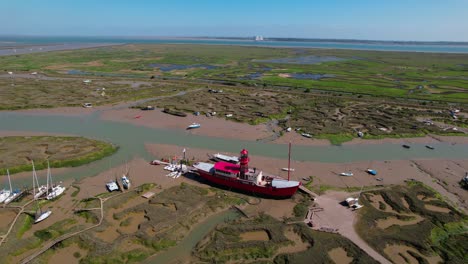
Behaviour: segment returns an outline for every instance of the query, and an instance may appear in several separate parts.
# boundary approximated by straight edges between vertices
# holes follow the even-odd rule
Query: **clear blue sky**
[[[342,38],[347,39],[468,41],[468,0],[287,0],[138,0],[0,0],[0,35],[12,34],[19,35],[45,35],[130,36],[246,36],[261,35],[268,37]]]

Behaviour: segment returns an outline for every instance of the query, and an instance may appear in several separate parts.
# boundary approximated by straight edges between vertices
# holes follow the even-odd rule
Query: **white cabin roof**
[[[273,187],[280,188],[285,188],[296,187],[300,185],[300,183],[296,181],[290,181],[278,179],[273,179],[271,184],[272,184]]]

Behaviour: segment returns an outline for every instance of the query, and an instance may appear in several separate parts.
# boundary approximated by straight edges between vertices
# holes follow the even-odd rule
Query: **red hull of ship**
[[[264,187],[256,186],[258,185],[245,184],[241,182],[235,178],[229,178],[214,176],[212,174],[199,170],[198,171],[199,175],[203,178],[213,183],[224,186],[243,191],[250,192],[261,195],[266,196],[278,198],[284,198],[291,197],[297,190],[300,187],[298,186],[286,188]]]

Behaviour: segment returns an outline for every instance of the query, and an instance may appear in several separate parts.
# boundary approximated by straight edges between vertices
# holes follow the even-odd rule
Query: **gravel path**
[[[343,201],[348,197],[350,197],[350,193],[338,192],[328,192],[327,194],[317,197],[316,198],[316,203],[325,210],[323,211],[315,213],[314,221],[317,220],[319,226],[328,227],[338,229],[338,233],[349,239],[360,248],[377,261],[383,264],[392,263],[368,245],[357,233],[354,228],[354,225],[357,220],[356,212],[340,204]]]

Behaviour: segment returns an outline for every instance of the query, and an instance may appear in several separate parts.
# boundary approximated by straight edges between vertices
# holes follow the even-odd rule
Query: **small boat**
[[[124,188],[125,189],[129,189],[131,187],[131,183],[128,177],[129,175],[129,169],[127,164],[126,166],[126,173],[124,174],[123,175],[121,179],[122,183],[122,185]]]
[[[175,170],[177,165],[173,164],[171,164],[166,166],[165,165],[164,170],[173,171]]]
[[[162,162],[158,160],[154,160],[149,163],[152,165],[160,165],[161,163]]]
[[[174,178],[175,178],[175,176],[179,173],[176,171],[172,171],[174,172],[171,172],[165,176],[169,177]]]
[[[10,190],[9,190],[4,189],[0,191],[0,203],[2,203],[9,197],[11,193]]]
[[[187,127],[188,131],[190,129],[193,129],[201,127],[202,126],[198,123],[193,123]]]
[[[430,145],[426,145],[425,147],[432,150],[435,149],[434,147]]]
[[[353,176],[353,173],[351,172],[343,172],[338,175],[343,176],[349,176],[347,177],[352,176]]]
[[[33,176],[33,193],[34,199],[37,199],[44,195],[47,191],[48,187],[44,185],[40,186],[39,184],[37,175],[35,169],[34,163],[32,160]]]
[[[155,110],[155,107],[153,106],[148,106],[141,108],[141,110],[146,111],[151,110]]]
[[[10,190],[6,193],[8,193],[8,195],[4,200],[3,202],[6,204],[10,203],[11,202],[17,198],[20,193],[19,190],[17,190],[13,191],[12,187],[11,182],[9,171],[7,168],[7,173],[9,184]]]
[[[230,156],[218,153],[214,154],[213,155],[213,159],[217,161],[223,161],[235,164],[239,163],[239,158],[236,156]]]
[[[123,175],[121,179],[123,187],[125,188],[123,189],[129,189],[131,185],[130,181],[126,175]]]
[[[301,135],[304,137],[308,138],[312,138],[312,135],[308,133],[302,133]]]
[[[293,168],[285,168],[287,167],[281,169],[284,171],[288,171],[293,172],[296,170]]]
[[[8,204],[13,201],[19,196],[21,192],[18,190],[14,190],[10,195],[10,196],[5,199],[4,203],[7,204]]]
[[[366,171],[367,173],[375,176],[376,174],[377,176],[377,171],[372,169],[367,169]]]
[[[51,192],[49,192],[47,196],[46,195],[47,200],[51,200],[56,198],[62,194],[63,194],[66,189],[67,188],[60,185],[57,185],[53,187]]]
[[[358,137],[362,138],[364,135],[364,133],[360,131],[357,133]]]
[[[38,223],[44,220],[50,216],[52,212],[51,210],[48,210],[44,212],[41,211],[41,213],[37,215],[35,219],[34,224]]]
[[[48,176],[47,186],[49,186],[51,187],[46,196],[47,201],[48,200],[51,200],[56,198],[62,194],[63,194],[66,189],[67,188],[60,185],[55,185],[54,187],[53,183],[50,168],[49,162],[48,160],[48,165],[47,178]],[[49,184],[50,182],[50,185]]]
[[[406,144],[403,144],[402,147],[408,149],[410,148],[410,146]]]
[[[111,181],[107,183],[106,182],[106,187],[109,192],[118,191],[119,189],[119,187],[116,181]]]

